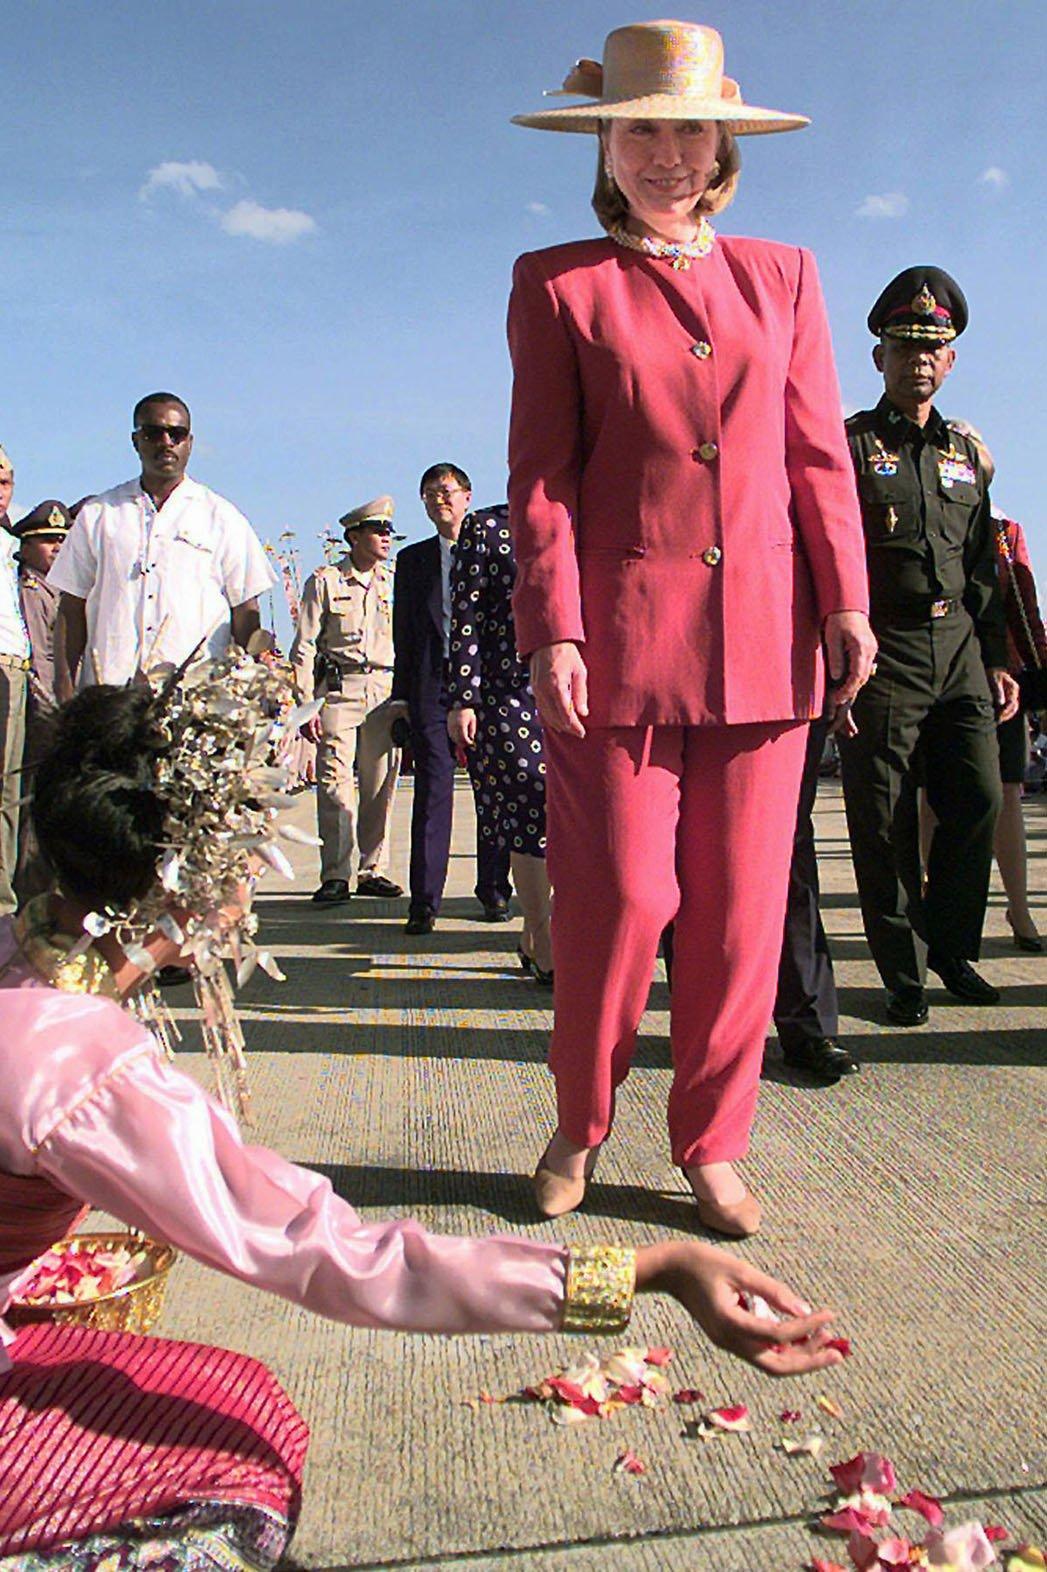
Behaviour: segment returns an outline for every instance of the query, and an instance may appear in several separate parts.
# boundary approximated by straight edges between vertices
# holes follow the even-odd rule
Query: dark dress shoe
[[[782,1048],[784,1061],[789,1066],[829,1080],[834,1080],[859,1072],[860,1066],[851,1053],[833,1037],[807,1038],[801,1042]]]
[[[192,973],[190,969],[175,965],[171,965],[160,968],[155,974],[155,979],[160,988],[165,988],[189,984],[192,980]]]
[[[481,903],[483,908],[483,921],[494,923],[503,923],[510,920],[509,902],[501,897],[493,901],[489,902],[485,901]]]
[[[403,930],[406,934],[416,936],[428,934],[434,931],[436,924],[436,915],[432,908],[425,906],[412,909],[409,913],[408,919]]]
[[[911,1027],[923,1025],[929,1020],[929,1009],[922,990],[910,992],[889,994],[886,1010],[888,1021],[898,1026]]]
[[[330,879],[323,881],[321,885],[313,894],[311,898],[314,903],[325,905],[333,905],[348,902],[351,898],[348,882],[343,880]]]
[[[1023,953],[1038,954],[1044,953],[1044,940],[1037,934],[1023,934],[1017,928],[1009,911],[1005,915],[1005,919],[1012,931],[1014,947]]]
[[[391,899],[402,896],[404,892],[402,888],[384,876],[372,873],[359,876],[356,891],[357,895]]]
[[[955,957],[941,957],[932,953],[928,955],[927,965],[930,969],[937,973],[946,989],[956,997],[967,1003],[982,1005],[990,1005],[998,1003],[1001,997],[1000,992],[979,975],[966,959]]]

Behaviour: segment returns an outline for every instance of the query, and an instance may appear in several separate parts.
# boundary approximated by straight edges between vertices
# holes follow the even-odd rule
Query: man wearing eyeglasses
[[[468,474],[454,464],[442,463],[427,468],[420,481],[420,497],[437,535],[401,550],[396,560],[393,606],[395,659],[392,698],[408,708],[414,767],[410,870],[410,907],[405,931],[416,936],[432,932],[440,905],[448,866],[453,808],[455,753],[447,732],[448,694],[444,678],[449,648],[451,613],[451,565],[454,547],[473,498]],[[509,895],[508,852],[477,833],[477,895],[487,921],[507,920]]]
[[[57,698],[63,703],[75,689],[98,683],[125,683],[160,662],[181,662],[203,641],[202,655],[219,656],[233,640],[246,648],[260,626],[258,597],[275,583],[275,576],[248,520],[229,502],[185,473],[193,444],[188,406],[172,393],[147,394],[134,408],[132,442],[141,462],[141,477],[89,499],[80,512],[47,578],[61,593],[55,640]]]

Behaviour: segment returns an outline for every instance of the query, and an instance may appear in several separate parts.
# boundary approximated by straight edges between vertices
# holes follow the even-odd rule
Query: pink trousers
[[[766,1031],[773,1011],[799,788],[808,728],[806,723],[595,728],[583,740],[546,731],[549,874],[554,888],[553,940],[555,988],[550,1067],[555,1076],[560,1130],[574,1143],[591,1148],[605,1139],[613,1123],[616,1089],[628,1074],[663,927],[676,918],[671,1017],[674,1075],[668,1114],[673,1163],[683,1167],[744,1157],[755,1110]]]

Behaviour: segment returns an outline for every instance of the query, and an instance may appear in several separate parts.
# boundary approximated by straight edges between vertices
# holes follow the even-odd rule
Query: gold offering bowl
[[[46,1302],[27,1304],[14,1300],[3,1314],[11,1326],[18,1326],[47,1321],[59,1324],[73,1324],[97,1329],[149,1333],[158,1321],[162,1312],[168,1274],[177,1257],[174,1247],[134,1233],[122,1232],[92,1232],[72,1235],[53,1246],[53,1250],[61,1255],[78,1254],[98,1248],[109,1250],[124,1246],[136,1252],[145,1252],[150,1263],[145,1275],[107,1294],[72,1303]]]

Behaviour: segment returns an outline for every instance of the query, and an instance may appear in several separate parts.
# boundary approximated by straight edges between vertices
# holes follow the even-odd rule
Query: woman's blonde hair
[[[716,156],[720,171],[709,184],[694,208],[695,215],[715,214],[726,208],[734,198],[740,175],[741,159],[737,142],[726,123],[721,122]],[[630,212],[626,199],[615,181],[606,172],[605,137],[610,126],[605,119],[599,136],[596,179],[592,199],[592,207],[602,227],[608,231],[624,223]]]

